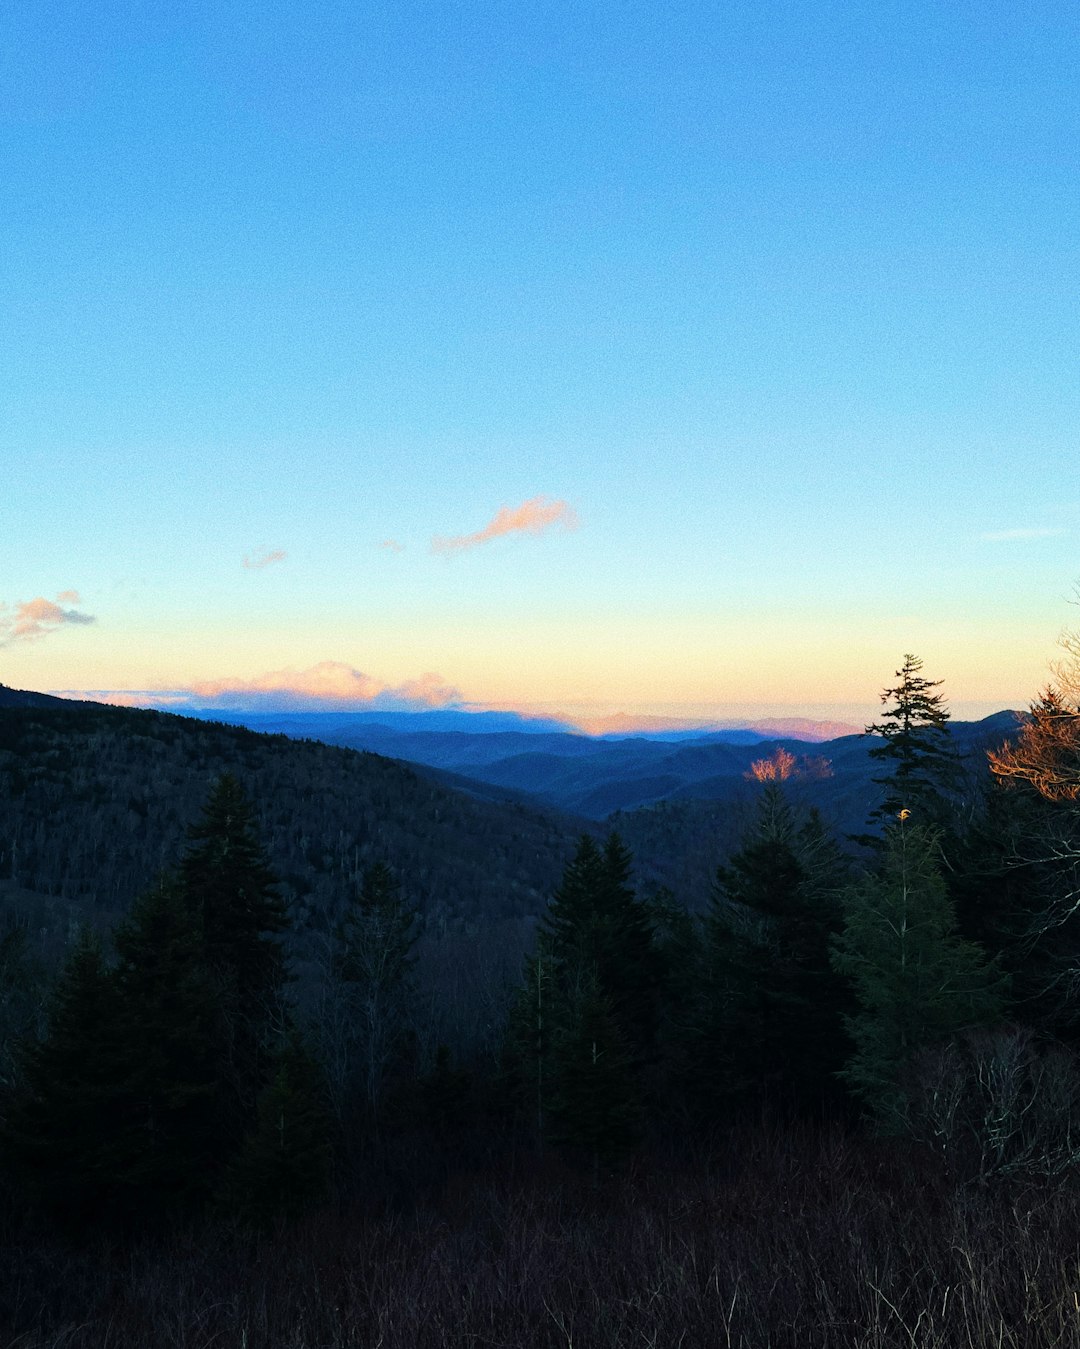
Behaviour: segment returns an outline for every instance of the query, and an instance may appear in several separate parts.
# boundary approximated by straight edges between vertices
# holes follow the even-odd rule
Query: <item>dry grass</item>
[[[257,1238],[219,1230],[134,1247],[77,1251],[54,1244],[7,1243],[0,1272],[0,1346],[10,1349],[327,1349],[443,1349],[444,1345],[514,1349],[770,1349],[972,1349],[1080,1346],[1080,1190],[1073,1185],[1039,1189],[949,1189],[926,1162],[886,1145],[851,1141],[838,1130],[757,1130],[730,1140],[716,1159],[696,1167],[624,1176],[596,1195],[556,1171],[454,1179],[435,1197],[405,1213],[319,1213],[294,1230]]]

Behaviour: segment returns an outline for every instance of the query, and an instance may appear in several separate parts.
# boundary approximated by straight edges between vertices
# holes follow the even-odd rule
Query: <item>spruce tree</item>
[[[769,782],[759,797],[757,821],[727,865],[719,868],[705,924],[705,947],[696,1034],[710,1075],[702,1084],[705,1097],[737,1095],[751,1085],[808,1103],[827,1091],[846,1049],[841,1020],[844,993],[830,966],[829,947],[840,921],[839,896],[848,865],[815,811],[800,825],[780,783]]]
[[[293,1219],[325,1196],[328,1188],[332,1156],[332,1131],[323,1075],[295,1029],[286,1038],[272,1060],[269,1079],[259,1096],[255,1123],[229,1173],[222,1195],[225,1210],[257,1225],[266,1226],[278,1218]]]
[[[117,1217],[118,1179],[124,1175],[129,1161],[127,1126],[129,1097],[126,1090],[123,1015],[116,981],[106,965],[97,935],[81,933],[51,992],[43,1039],[27,1044],[19,1057],[17,1085],[8,1099],[1,1134],[5,1166],[39,1204],[70,1221]]]
[[[662,1098],[665,1110],[686,1105],[687,1083],[696,1076],[698,1064],[690,1060],[690,1037],[695,1018],[697,996],[701,981],[703,947],[700,926],[669,889],[661,887],[644,902],[653,933],[658,989],[658,1016],[656,1036],[656,1058],[653,1088]]]
[[[549,941],[552,954],[563,966],[572,962],[592,963],[596,958],[600,920],[599,897],[603,884],[603,859],[594,839],[589,835],[583,834],[541,921],[541,930]]]
[[[180,884],[184,899],[201,931],[205,954],[222,1017],[223,1076],[231,1084],[233,1103],[225,1109],[224,1127],[237,1141],[263,1081],[267,1054],[272,1051],[276,1029],[282,1020],[285,967],[281,938],[288,925],[286,909],[257,835],[251,809],[236,778],[226,773],[214,784],[200,820],[189,831],[189,847],[180,864]]]
[[[590,836],[584,834],[541,923],[563,987],[568,990],[594,975],[631,1053],[640,1063],[650,1054],[656,1027],[659,971],[649,911],[637,898],[630,882],[631,857],[618,835],[612,832],[601,851]]]
[[[919,824],[946,827],[950,813],[949,802],[959,783],[960,761],[951,742],[948,729],[949,714],[943,695],[933,692],[943,681],[931,681],[922,676],[923,661],[915,655],[905,654],[901,669],[895,673],[900,683],[881,692],[882,704],[889,704],[880,721],[867,726],[864,733],[882,736],[884,743],[870,750],[870,757],[881,762],[887,771],[872,781],[883,788],[884,798],[869,816],[872,821],[886,822],[894,820],[901,809],[910,810]]]
[[[566,1007],[566,999],[561,992],[549,936],[542,930],[538,933],[535,950],[526,960],[523,981],[511,1004],[502,1058],[501,1085],[514,1103],[534,1126],[536,1140],[541,1146],[546,1135],[546,1121],[551,1072],[552,1040]]]
[[[612,833],[601,850],[589,835],[584,834],[540,925],[536,956],[527,964],[525,984],[511,1012],[507,1052],[521,1105],[536,1119],[538,1132],[593,1160],[620,1152],[619,1133],[636,1112],[643,1071],[655,1048],[659,968],[649,908],[638,900],[630,882],[631,856],[617,835]],[[608,1109],[610,1138],[601,1139],[599,1122]],[[611,1094],[606,1106],[600,1099],[608,1088]]]
[[[908,825],[903,819],[886,830],[883,864],[879,875],[870,874],[844,894],[845,922],[834,948],[834,966],[852,985],[857,1007],[846,1023],[856,1050],[841,1074],[884,1129],[902,1129],[906,1099],[903,1076],[918,1053],[962,1031],[995,1022],[1003,1008],[1004,980],[979,947],[957,935],[954,909],[939,867],[938,834],[924,827]]]
[[[618,1163],[633,1146],[639,1134],[640,1106],[632,1061],[615,1016],[594,972],[584,977],[573,993],[554,1043],[552,1055],[552,1085],[549,1108],[549,1131],[552,1141],[591,1166],[594,1184],[598,1183],[602,1165]]]
[[[220,1130],[219,1110],[221,1103],[220,1059],[221,1013],[206,960],[201,929],[174,879],[166,877],[137,903],[113,934],[118,960],[115,975],[123,1034],[121,1054],[124,1070],[126,1175],[122,1178],[134,1205],[144,1212],[164,1213],[199,1202],[207,1193],[229,1143]]]

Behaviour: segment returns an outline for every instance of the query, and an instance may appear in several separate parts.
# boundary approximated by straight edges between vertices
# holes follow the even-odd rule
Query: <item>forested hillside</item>
[[[50,700],[38,704],[10,699],[0,709],[0,879],[20,888],[116,916],[174,860],[214,778],[231,771],[243,782],[296,924],[301,930],[332,915],[345,890],[373,861],[392,861],[432,928],[458,927],[539,913],[578,832],[570,822],[510,804],[482,802],[447,789],[377,755],[258,734],[241,728],[160,713]]]
[[[852,743],[875,790],[862,792],[862,837],[844,838],[814,804],[813,787],[838,781],[822,762],[772,745],[727,801],[677,801],[613,817],[604,831],[450,790],[389,759],[157,713],[30,701],[0,710],[0,801],[6,914],[0,940],[0,1329],[19,1346],[142,1349],[168,1320],[177,1346],[524,1345],[673,1343],[816,1346],[913,1344],[905,1326],[931,1326],[937,1349],[990,1342],[1003,1325],[1040,1327],[1032,1346],[1080,1342],[1059,1336],[1080,1233],[1080,914],[1080,707],[1070,690],[1045,694],[1011,743],[990,752],[951,733],[945,700],[908,655],[873,741]],[[1051,1242],[1027,1222],[1037,1206]]]

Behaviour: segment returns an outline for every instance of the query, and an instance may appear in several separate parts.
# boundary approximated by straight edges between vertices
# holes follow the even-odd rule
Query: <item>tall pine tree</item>
[[[651,1051],[656,1028],[659,970],[649,909],[638,900],[630,881],[632,858],[617,833],[611,833],[601,851],[591,837],[584,834],[542,921],[552,957],[567,988],[594,974],[630,1052],[638,1061],[644,1061]]]
[[[278,1218],[293,1219],[324,1197],[328,1189],[332,1156],[332,1131],[322,1072],[295,1029],[288,1034],[274,1055],[268,1079],[259,1096],[255,1121],[226,1180],[222,1201],[227,1210],[257,1225],[266,1226]]]
[[[127,1091],[122,1012],[117,983],[107,966],[96,934],[81,933],[51,992],[43,1038],[26,1045],[20,1057],[17,1084],[6,1105],[0,1140],[7,1169],[43,1207],[76,1225],[91,1218],[116,1218],[121,1208],[117,1185],[129,1162],[128,1128],[130,1098]]]
[[[839,893],[847,874],[846,861],[815,811],[800,825],[780,783],[769,782],[759,797],[757,820],[730,861],[718,871],[705,924],[705,945],[696,1031],[703,1059],[702,1095],[705,1099],[731,1097],[754,1088],[797,1104],[816,1102],[830,1087],[847,1047],[842,1026],[843,990],[830,965],[829,948],[840,922]]]
[[[526,985],[512,1011],[508,1046],[522,1102],[552,1139],[597,1168],[602,1158],[613,1159],[630,1145],[644,1067],[654,1050],[659,972],[650,912],[637,898],[630,881],[631,856],[617,835],[612,833],[601,850],[589,835],[582,836],[540,927],[536,957],[526,968]]]
[[[146,1213],[164,1213],[197,1204],[208,1195],[215,1174],[227,1158],[228,1141],[219,1128],[221,1010],[207,964],[201,928],[174,879],[166,877],[137,903],[113,934],[118,960],[114,975],[120,1004],[124,1074],[126,1159],[124,1180],[132,1206]]]
[[[614,1014],[594,972],[586,975],[572,993],[554,1043],[552,1085],[549,1108],[549,1133],[554,1142],[589,1165],[595,1186],[604,1165],[619,1163],[637,1141],[640,1122],[640,1106],[633,1065]]]
[[[835,944],[833,960],[838,971],[851,982],[857,1006],[847,1023],[855,1050],[842,1075],[884,1129],[902,1129],[906,1105],[904,1074],[918,1053],[966,1029],[991,1024],[1001,1015],[1005,981],[979,947],[957,935],[955,914],[939,865],[938,835],[928,828],[909,825],[902,819],[886,830],[883,864],[879,875],[870,874],[844,894],[845,924]]]
[[[189,831],[189,846],[180,864],[181,893],[202,933],[205,954],[222,1018],[223,1078],[231,1084],[233,1100],[223,1122],[237,1142],[251,1113],[284,1020],[285,961],[281,938],[288,926],[287,912],[256,831],[250,806],[236,778],[226,773],[214,784],[200,820]]]
[[[948,732],[949,713],[943,695],[933,692],[943,681],[931,681],[922,676],[923,660],[907,653],[897,674],[898,684],[881,692],[881,702],[888,705],[880,721],[867,726],[864,733],[882,736],[884,743],[871,749],[870,757],[879,761],[887,771],[872,780],[883,789],[883,799],[870,815],[871,821],[889,822],[903,809],[911,811],[917,823],[945,828],[950,821],[950,802],[960,780],[960,762]]]

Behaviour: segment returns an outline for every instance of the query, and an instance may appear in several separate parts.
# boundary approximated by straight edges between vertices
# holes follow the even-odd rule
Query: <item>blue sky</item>
[[[0,463],[0,681],[33,688],[173,689],[335,667],[397,690],[431,671],[467,702],[641,709],[845,705],[870,709],[906,651],[917,651],[957,705],[1024,704],[1043,682],[1079,576],[1080,15],[1052,4],[523,4],[103,5],[25,3],[4,17],[0,78]],[[476,539],[447,555],[432,539]],[[498,518],[535,525],[484,532]]]

